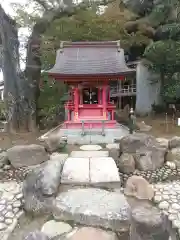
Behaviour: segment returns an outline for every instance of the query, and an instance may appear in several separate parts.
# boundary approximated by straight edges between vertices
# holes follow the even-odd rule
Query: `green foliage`
[[[168,38],[174,40],[180,40],[180,23],[174,22],[176,23],[167,24],[160,26],[158,30],[160,30],[158,31],[162,34],[162,38],[164,34],[167,40]]]
[[[149,61],[149,64],[150,68],[156,72],[162,73],[166,75],[167,74],[172,74],[180,69],[180,42],[176,42],[172,40],[166,40],[164,41],[158,41],[151,44],[145,49],[144,57]]]
[[[160,114],[164,112],[165,112],[166,108],[165,104],[161,105],[163,104],[158,105],[160,104],[152,104],[152,109],[156,114]]]
[[[62,109],[64,108],[64,102],[62,98],[64,97],[64,93],[67,92],[67,88],[65,84],[61,82],[54,82],[48,78],[47,74],[44,73],[42,76],[42,82],[40,90],[40,95],[39,99],[38,106],[40,110],[40,115],[43,116],[50,116],[57,113],[57,108]]]
[[[159,26],[159,25],[164,23],[166,22],[168,18],[170,13],[170,9],[169,5],[165,5],[163,2],[162,4],[160,4],[153,8],[153,9],[149,16],[149,20],[153,22],[151,23],[155,26]]]
[[[180,79],[179,75],[180,71],[180,20],[178,15],[180,4],[179,0],[159,0],[154,6],[151,12],[147,17],[151,20],[152,26],[157,27],[156,34],[159,40],[154,42],[147,46],[144,53],[144,57],[148,63],[149,68],[155,72],[159,74],[159,79],[161,82],[161,93],[163,97],[164,101],[169,102],[176,101],[180,97],[180,93],[178,89],[180,89]]]
[[[1,120],[5,120],[6,118],[5,104],[4,101],[0,101],[0,118]]]
[[[169,77],[168,81],[166,81],[166,83],[163,89],[164,89],[163,95],[167,103],[168,102],[174,102],[179,99],[180,99],[180,73],[176,73],[171,76],[173,77]]]
[[[128,17],[127,12],[122,12],[118,11],[117,13],[112,12],[108,12],[101,15],[98,15],[94,9],[89,9],[85,10],[81,10],[74,16],[70,18],[66,17],[54,20],[43,37],[42,51],[43,53],[42,57],[42,61],[45,69],[54,64],[55,57],[56,51],[59,46],[60,41],[97,41],[116,40],[121,39],[121,46],[126,49],[128,49],[132,46],[140,46],[147,45],[150,41],[148,37],[144,36],[141,31],[137,31],[136,33],[128,34],[124,27],[126,22],[131,17]]]

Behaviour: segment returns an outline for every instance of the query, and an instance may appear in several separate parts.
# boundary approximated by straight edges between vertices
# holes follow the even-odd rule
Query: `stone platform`
[[[114,143],[115,139],[120,139],[125,136],[129,134],[129,131],[127,127],[123,125],[117,124],[116,128],[110,129],[106,129],[106,127],[103,131],[102,128],[90,129],[85,129],[83,133],[82,128],[76,129],[64,129],[59,126],[54,129],[51,130],[39,138],[42,141],[54,135],[58,135],[60,138],[66,135],[68,144],[100,144],[104,143],[108,144],[109,143]]]
[[[73,151],[70,157],[66,159],[63,169],[61,177],[61,184],[74,185],[79,185],[98,186],[102,186],[105,188],[115,188],[120,186],[120,179],[117,167],[113,158],[109,157],[109,155],[108,151]]]

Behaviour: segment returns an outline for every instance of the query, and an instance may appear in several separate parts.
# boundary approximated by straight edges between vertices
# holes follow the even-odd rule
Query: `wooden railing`
[[[118,86],[112,87],[111,86],[110,92],[110,96],[113,96],[111,97],[116,96],[131,95],[135,95],[136,93],[136,85],[134,84],[130,85],[129,85],[125,87],[119,88]]]

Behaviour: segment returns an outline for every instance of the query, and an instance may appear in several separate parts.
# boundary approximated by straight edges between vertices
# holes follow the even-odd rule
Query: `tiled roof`
[[[125,74],[130,73],[135,71],[131,69],[126,66],[124,54],[124,50],[119,46],[119,40],[114,42],[82,42],[64,43],[63,47],[62,47],[57,51],[56,60],[54,67],[47,72],[51,74],[68,75],[112,75]]]

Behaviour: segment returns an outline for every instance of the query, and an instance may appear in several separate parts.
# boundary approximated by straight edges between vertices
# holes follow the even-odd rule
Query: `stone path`
[[[100,151],[101,147],[97,145],[85,145],[80,148],[83,151],[73,151],[67,159],[64,164],[61,177],[61,184],[70,186],[70,190],[58,195],[55,202],[56,207],[53,214],[55,220],[59,220],[66,221],[67,218],[73,221],[75,215],[77,223],[84,224],[88,226],[97,226],[116,231],[123,227],[125,230],[129,228],[128,222],[129,216],[129,206],[123,194],[119,191],[105,191],[113,189],[120,188],[120,179],[117,167],[113,158],[109,157],[109,151]],[[18,219],[23,213],[21,209],[23,201],[22,186],[14,181],[8,181],[10,182],[0,183],[0,240],[7,240],[7,238],[14,228]],[[179,235],[180,233],[180,180],[174,182],[154,184],[153,186],[155,191],[154,201],[158,206],[168,217],[172,223],[174,228],[179,229]],[[46,233],[47,235],[60,234],[62,229],[66,229],[65,233],[71,231],[71,226],[62,222],[51,221],[43,227],[41,231]],[[112,149],[118,149],[119,144],[108,144],[105,148]],[[71,189],[71,186],[79,185],[86,185],[87,188]],[[58,233],[51,231],[55,225],[58,230]],[[102,187],[107,190],[93,188],[94,186]]]
[[[64,170],[64,176],[68,172],[74,175],[68,176],[68,183],[72,183],[77,181],[77,180],[88,183],[93,183],[97,182],[98,183],[104,181],[105,185],[110,182],[120,182],[119,176],[117,168],[113,159],[109,157],[109,151],[94,151],[96,149],[92,147],[89,148],[87,145],[82,149],[91,149],[92,151],[73,151],[70,156],[72,156],[67,159]],[[155,192],[154,202],[159,205],[158,206],[168,217],[171,222],[172,220],[172,225],[175,229],[179,229],[179,235],[180,233],[180,181],[175,181],[173,182],[153,185]],[[120,144],[108,144],[105,148],[112,149],[118,149]]]
[[[154,185],[155,194],[154,199],[154,201],[158,206],[164,213],[166,215],[167,215],[169,220],[172,221],[172,226],[177,229],[178,229],[180,235],[180,180],[178,180],[176,181],[171,182],[167,183],[161,183]]]
[[[13,181],[9,181],[11,182],[0,183],[0,239],[2,240],[6,240],[16,225],[19,217],[24,213],[21,209],[22,205],[22,199],[23,197],[21,185]]]

